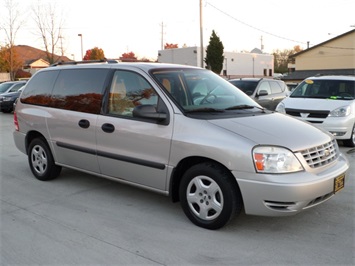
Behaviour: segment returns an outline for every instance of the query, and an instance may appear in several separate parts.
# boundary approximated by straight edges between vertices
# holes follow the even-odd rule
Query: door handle
[[[79,121],[78,124],[81,128],[89,128],[90,124],[90,122],[88,121],[89,120],[83,119]]]
[[[107,123],[106,123],[101,126],[101,127],[103,131],[107,133],[111,133],[114,132],[115,128],[114,125]]]

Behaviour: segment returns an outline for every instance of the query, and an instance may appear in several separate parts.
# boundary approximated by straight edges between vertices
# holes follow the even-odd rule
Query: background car
[[[243,78],[239,79],[232,79],[228,81],[241,90],[253,99],[262,106],[270,110],[275,110],[279,102],[280,102],[289,95],[289,91],[284,81],[280,80],[269,79],[259,78]]]
[[[14,92],[11,92],[0,94],[0,111],[6,113],[11,113],[14,109],[14,104],[20,95],[24,87],[22,84],[22,87],[18,90]]]
[[[0,94],[11,92],[15,92],[17,91],[26,84],[27,81],[9,81],[0,84]]]
[[[297,87],[299,83],[293,82],[286,82],[286,86],[287,86],[290,92],[294,92],[292,91]]]
[[[345,146],[355,147],[355,76],[337,76],[321,76],[309,77],[297,86],[290,96],[285,99],[277,106],[276,111],[290,115],[313,124],[318,127],[326,130],[333,134],[336,139],[342,140]]]

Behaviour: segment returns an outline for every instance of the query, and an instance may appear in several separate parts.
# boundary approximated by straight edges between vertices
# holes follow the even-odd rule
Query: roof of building
[[[354,30],[349,31],[343,34],[339,35],[335,37],[312,47],[305,50],[303,50],[297,53],[290,56],[290,58],[293,58],[298,56],[309,51],[319,47],[327,47],[327,43],[328,44],[333,41],[337,39],[343,38],[345,36],[351,34],[355,32],[355,28]],[[350,49],[354,50],[355,48],[353,47],[340,47],[343,49]]]
[[[48,61],[46,52],[42,50],[30,46],[24,45],[18,45],[13,47],[17,56],[23,63],[23,65],[28,65],[37,60],[41,59],[45,61]],[[65,62],[70,61],[72,61],[68,58],[69,57],[63,56],[54,55],[54,59],[56,62],[61,61]]]

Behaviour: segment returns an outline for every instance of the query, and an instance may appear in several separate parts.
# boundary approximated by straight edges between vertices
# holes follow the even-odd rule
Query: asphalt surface
[[[1,218],[0,265],[355,265],[354,252],[355,248],[354,211],[355,149],[340,147],[350,160],[351,168],[347,175],[345,188],[328,201],[314,208],[305,211],[295,216],[275,218],[241,215],[235,218],[228,226],[216,231],[211,231],[194,226],[185,216],[178,203],[172,203],[168,197],[68,169],[64,169],[58,179],[47,182],[35,180],[28,166],[27,157],[16,149],[12,139],[13,123],[13,114],[0,114],[0,178]]]

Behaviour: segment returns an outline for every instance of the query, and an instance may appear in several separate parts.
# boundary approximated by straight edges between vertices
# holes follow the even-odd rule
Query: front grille
[[[323,119],[328,117],[329,113],[329,111],[327,110],[310,110],[294,109],[286,108],[286,114],[293,116],[307,118],[316,118]]]
[[[317,146],[312,148],[301,151],[301,153],[309,166],[312,168],[316,168],[327,165],[328,164],[336,160],[339,156],[338,146],[335,139],[331,141],[322,145]]]

